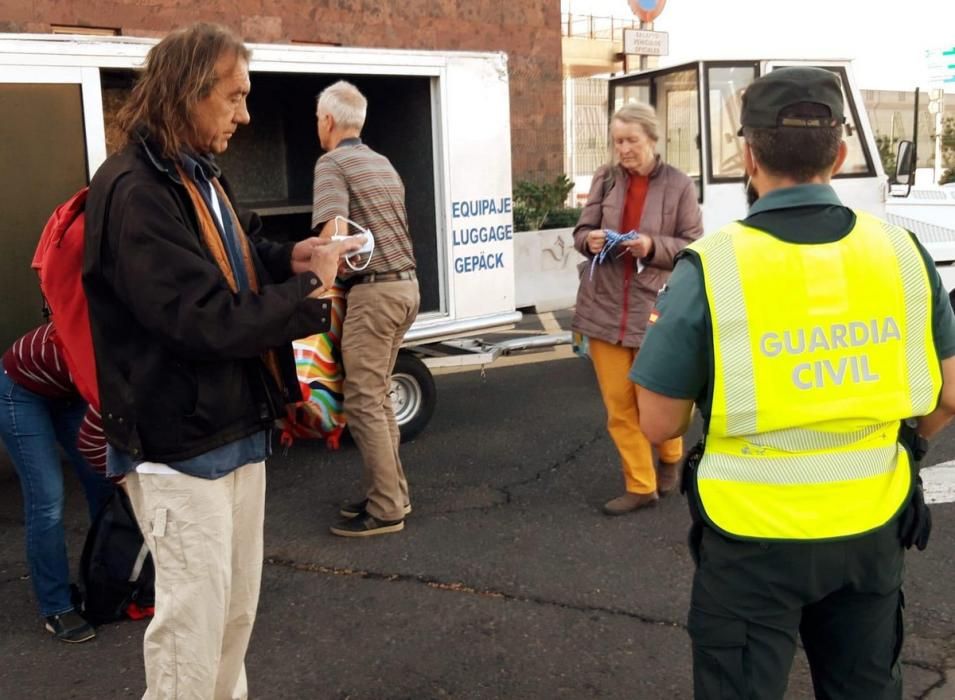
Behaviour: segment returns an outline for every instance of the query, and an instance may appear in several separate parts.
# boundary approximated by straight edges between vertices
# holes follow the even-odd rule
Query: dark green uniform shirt
[[[700,259],[690,250],[680,256],[668,283],[660,294],[657,303],[658,317],[648,332],[630,373],[631,381],[667,397],[694,400],[706,420],[709,416],[712,396],[713,354],[711,324]],[[855,213],[843,205],[830,185],[807,184],[776,190],[757,200],[742,223],[766,232],[783,241],[802,244],[830,243],[842,239],[855,226]],[[933,333],[936,350],[940,360],[955,355],[955,319],[949,299],[930,254],[915,240],[925,261],[933,291]],[[778,303],[787,303],[783,297]]]

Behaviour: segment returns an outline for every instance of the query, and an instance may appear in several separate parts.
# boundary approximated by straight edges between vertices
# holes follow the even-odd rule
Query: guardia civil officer
[[[845,160],[843,95],[837,75],[817,68],[784,68],[755,80],[744,94],[741,115],[745,165],[756,200],[745,219],[730,224],[691,245],[678,263],[630,376],[640,386],[639,407],[647,437],[657,443],[685,432],[695,402],[703,415],[705,449],[688,462],[686,478],[694,521],[690,549],[697,563],[687,624],[693,647],[696,698],[783,698],[799,633],[806,650],[817,698],[901,698],[902,582],[904,548],[926,546],[931,522],[916,475],[916,432],[927,439],[955,413],[955,317],[930,258],[909,232],[842,204],[828,183]]]

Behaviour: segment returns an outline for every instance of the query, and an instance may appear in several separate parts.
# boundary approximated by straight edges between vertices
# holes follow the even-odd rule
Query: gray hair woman
[[[595,267],[593,276],[587,270],[581,278],[572,330],[589,338],[589,349],[608,416],[608,430],[620,456],[625,484],[625,493],[607,502],[602,509],[609,515],[621,515],[652,504],[676,487],[683,442],[678,438],[657,446],[659,463],[654,466],[653,447],[640,430],[636,387],[627,376],[642,342],[657,294],[669,278],[676,254],[702,234],[702,218],[694,184],[688,176],[663,162],[655,150],[660,136],[657,115],[650,105],[630,102],[619,109],[611,118],[612,162],[599,168],[594,175],[588,199],[573,235],[576,249],[591,259],[605,247],[608,231],[638,233],[634,239],[619,243],[616,250]]]

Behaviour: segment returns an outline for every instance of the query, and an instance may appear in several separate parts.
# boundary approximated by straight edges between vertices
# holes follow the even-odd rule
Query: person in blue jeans
[[[58,443],[73,466],[85,492],[91,522],[116,487],[101,474],[105,464],[105,442],[97,413],[77,393],[64,360],[53,341],[55,332],[51,324],[45,324],[22,337],[3,355],[0,379],[0,435],[19,477],[23,494],[27,555],[32,583],[47,630],[58,640],[75,643],[91,640],[96,633],[74,607],[63,520],[64,487],[60,456],[57,447]]]

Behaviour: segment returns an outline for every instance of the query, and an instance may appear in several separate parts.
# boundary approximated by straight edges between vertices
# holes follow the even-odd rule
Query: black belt
[[[408,270],[397,272],[382,272],[365,274],[356,276],[348,280],[350,285],[354,285],[366,283],[386,282],[390,282],[408,280],[416,280],[416,275],[415,270]]]

